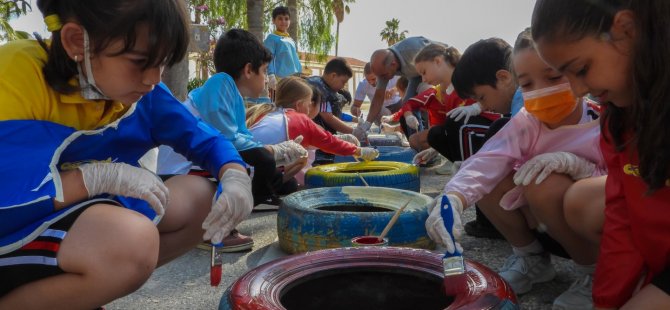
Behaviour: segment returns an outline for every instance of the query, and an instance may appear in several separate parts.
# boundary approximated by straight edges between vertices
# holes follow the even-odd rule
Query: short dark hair
[[[353,72],[351,68],[347,62],[344,58],[337,57],[330,60],[326,65],[324,69],[324,74],[336,73],[338,75],[345,75],[351,78],[353,76]]]
[[[463,54],[452,75],[452,83],[455,89],[461,97],[474,97],[474,92],[473,90],[475,86],[488,85],[495,88],[497,80],[496,73],[500,70],[505,70],[510,71],[510,62],[512,51],[511,45],[499,38],[489,38],[477,42],[469,46]]]
[[[272,60],[272,55],[259,39],[248,31],[241,29],[231,29],[223,34],[218,40],[213,54],[215,69],[217,73],[222,72],[226,73],[236,80],[241,76],[242,69],[249,63],[252,65],[252,69],[257,73],[262,65],[268,63]]]
[[[367,62],[364,67],[364,74],[367,75],[372,74],[371,65],[371,63],[369,62]]]
[[[518,35],[513,48],[513,52],[516,53],[521,50],[524,49],[529,48],[533,48],[534,50],[534,42],[531,33],[531,28],[527,27]]]
[[[290,12],[288,7],[284,6],[279,6],[275,8],[274,8],[272,12],[272,19],[275,19],[277,16],[282,15],[286,15],[290,17]]]

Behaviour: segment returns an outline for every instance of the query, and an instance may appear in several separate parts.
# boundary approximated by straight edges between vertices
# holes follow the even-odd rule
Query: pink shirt
[[[444,192],[459,192],[466,198],[466,207],[477,202],[485,195],[489,193],[507,176],[533,157],[542,154],[562,151],[569,152],[595,163],[597,167],[594,176],[606,175],[607,171],[603,156],[599,147],[600,129],[597,108],[593,103],[582,100],[583,113],[579,124],[563,126],[555,129],[550,129],[523,108],[475,154],[465,161],[456,175],[446,184]],[[511,210],[527,204],[521,186],[517,186],[504,195],[500,203],[504,209]]]

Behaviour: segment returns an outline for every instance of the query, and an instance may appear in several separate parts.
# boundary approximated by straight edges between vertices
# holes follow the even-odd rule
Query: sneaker
[[[532,285],[536,283],[546,282],[551,280],[555,277],[556,273],[548,253],[520,256],[513,254],[509,256],[498,274],[506,280],[516,294],[520,295],[528,292],[532,289]]]
[[[248,236],[241,234],[237,230],[233,230],[227,237],[222,240],[223,246],[218,249],[219,252],[228,253],[239,252],[249,250],[253,248],[254,242],[252,238]],[[211,250],[211,244],[208,240],[198,245],[197,248],[207,250]]]
[[[452,175],[452,168],[453,164],[451,161],[447,160],[442,165],[438,167],[434,170],[436,174],[441,175]]]
[[[466,234],[478,238],[496,239],[500,239],[504,240],[504,238],[500,232],[491,224],[485,224],[477,220],[473,220],[465,224],[464,227]]]
[[[552,307],[553,310],[570,310],[574,309],[578,310],[585,309],[593,309],[592,290],[592,276],[588,274],[584,274],[573,283],[570,288],[557,297],[554,301]]]
[[[252,210],[252,212],[276,211],[277,211],[282,202],[281,198],[280,198],[276,196],[271,196],[273,197],[263,200],[262,200],[256,204]]]

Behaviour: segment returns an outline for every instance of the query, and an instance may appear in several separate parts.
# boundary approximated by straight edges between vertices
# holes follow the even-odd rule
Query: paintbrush
[[[359,172],[356,172],[356,174],[360,179],[366,187],[369,187],[369,184],[367,182]]]
[[[397,210],[392,217],[389,222],[385,227],[382,232],[378,237],[379,241],[383,241],[386,236],[399,217],[402,211],[408,206],[411,201],[411,199],[407,201],[407,203]]]
[[[445,292],[447,296],[454,296],[461,293],[467,289],[467,279],[465,271],[465,264],[462,254],[456,245],[456,242],[453,233],[454,218],[452,207],[446,195],[442,197],[440,206],[441,214],[444,224],[454,245],[454,253],[446,252],[443,258],[444,284]]]
[[[212,244],[211,249],[211,256],[210,279],[210,284],[215,287],[219,285],[221,281],[222,275],[222,265],[223,261],[222,254],[218,252],[218,248],[223,246],[222,242],[216,244]]]

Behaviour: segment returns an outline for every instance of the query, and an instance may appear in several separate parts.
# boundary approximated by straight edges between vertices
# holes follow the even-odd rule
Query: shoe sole
[[[522,288],[518,290],[514,290],[516,294],[520,295],[523,294],[527,293],[532,290],[533,285],[550,281],[554,279],[556,275],[555,269],[552,269],[552,272],[539,279],[538,278],[531,280],[531,281],[527,286]]]
[[[278,211],[279,207],[278,205],[262,204],[257,204],[252,210],[252,212],[263,212]]]

